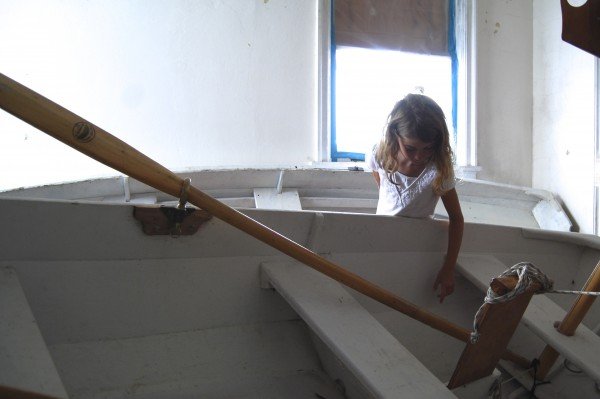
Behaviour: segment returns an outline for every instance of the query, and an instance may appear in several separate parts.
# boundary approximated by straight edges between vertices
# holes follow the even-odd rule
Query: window
[[[404,0],[400,2],[392,0],[333,0],[331,15],[332,48],[331,61],[331,128],[330,155],[332,161],[355,160],[364,160],[364,155],[377,142],[383,131],[387,115],[397,101],[409,92],[420,92],[434,98],[444,110],[450,131],[456,133],[457,83],[457,67],[454,40],[454,4],[462,0]]]
[[[426,55],[405,52],[344,47],[336,49],[336,61],[334,101],[335,107],[335,120],[332,131],[332,160],[364,160],[364,155],[380,138],[384,128],[386,119],[394,104],[406,94],[412,92],[418,92],[432,97],[443,109],[450,126],[452,115],[452,70],[450,57]]]

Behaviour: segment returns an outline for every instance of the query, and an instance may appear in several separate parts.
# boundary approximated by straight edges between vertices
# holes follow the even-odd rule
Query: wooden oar
[[[175,197],[179,197],[185,180],[112,135],[75,114],[0,73],[0,107],[17,117],[70,146],[103,163],[146,184]],[[469,341],[470,331],[454,324],[411,303],[318,255],[236,210],[207,195],[190,185],[188,192],[188,202],[209,212],[218,218],[345,285],[417,320],[464,342]],[[528,365],[528,361],[517,355],[507,353],[507,359],[522,365]]]
[[[596,296],[588,295],[578,295],[572,306],[563,319],[556,327],[558,332],[567,336],[573,336],[578,326],[580,325],[588,311],[596,299]],[[539,366],[536,377],[541,380],[545,378],[559,356],[559,352],[550,345],[546,345],[539,358]],[[600,290],[600,261],[591,273],[581,291],[586,291],[595,292]]]

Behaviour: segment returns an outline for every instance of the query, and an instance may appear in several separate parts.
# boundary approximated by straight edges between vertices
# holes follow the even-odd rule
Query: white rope
[[[589,295],[592,296],[600,296],[600,292],[585,291],[567,290],[550,290],[545,292],[545,293],[566,294]]]
[[[539,283],[541,287],[535,294],[547,293],[587,295],[600,296],[600,292],[565,290],[553,290],[553,281],[548,278],[545,274],[532,264],[528,262],[521,262],[514,265],[497,277],[518,276],[518,281],[514,289],[503,295],[498,295],[489,287],[484,302],[475,315],[473,326],[473,331],[470,338],[472,345],[478,341],[479,335],[478,331],[480,314],[485,304],[494,304],[506,302],[523,293],[529,286],[535,282]]]

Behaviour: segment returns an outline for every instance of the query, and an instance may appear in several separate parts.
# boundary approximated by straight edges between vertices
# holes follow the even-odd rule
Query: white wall
[[[477,173],[477,178],[503,183],[524,186],[530,186],[532,182],[531,172],[532,158],[532,138],[531,133],[532,117],[532,4],[530,0],[509,1],[487,0],[474,0],[476,7],[476,29],[477,119],[477,159],[482,171]]]
[[[477,115],[478,165],[483,169],[476,176],[481,179],[548,190],[558,196],[581,232],[594,233],[594,157],[596,72],[595,57],[561,40],[562,20],[560,1],[534,0],[515,1],[477,0],[476,4],[477,12]]]
[[[318,160],[317,137],[317,0],[123,0],[0,0],[0,71],[41,93],[138,148],[171,169],[229,166],[263,166],[303,164]],[[593,207],[595,58],[561,40],[560,2],[541,0],[476,0],[477,39],[477,147],[480,179],[545,189],[558,194],[584,233],[593,231]],[[26,185],[73,180],[114,173],[19,121],[0,110],[0,190]]]
[[[533,187],[549,190],[559,195],[582,232],[593,233],[594,163],[594,126],[595,92],[597,88],[595,82],[595,57],[561,40],[562,22],[560,1],[534,0],[533,105],[534,103],[533,134]]]
[[[125,0],[1,0],[0,8],[0,72],[44,95],[127,142],[169,168],[235,166],[288,164],[303,164],[317,160],[317,31],[317,0]],[[0,190],[26,185],[73,180],[116,173],[57,142],[0,110]]]

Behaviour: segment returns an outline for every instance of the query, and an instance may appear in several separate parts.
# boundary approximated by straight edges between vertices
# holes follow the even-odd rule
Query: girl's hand
[[[443,267],[438,273],[433,287],[434,291],[438,291],[438,286],[440,290],[438,296],[440,299],[440,303],[442,303],[445,297],[453,293],[455,285],[454,274],[453,270]]]

